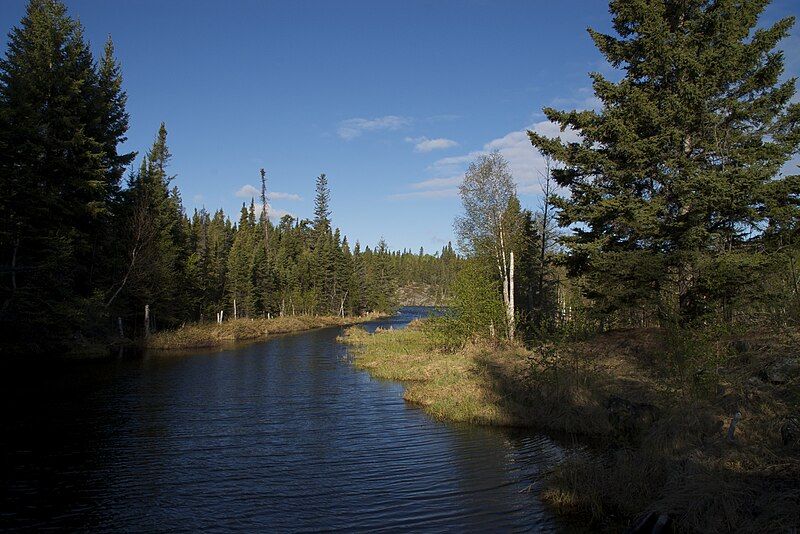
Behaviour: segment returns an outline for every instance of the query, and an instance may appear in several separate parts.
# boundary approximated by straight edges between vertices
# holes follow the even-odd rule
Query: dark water
[[[387,530],[464,531],[556,531],[556,523],[529,489],[543,469],[562,458],[563,449],[543,435],[440,424],[402,400],[402,385],[374,380],[348,363],[347,349],[334,341],[341,330],[334,328],[283,337],[236,349],[193,355],[148,355],[142,358],[76,364],[3,373],[2,480],[1,528],[150,531],[242,530],[247,531]],[[425,309],[405,308],[401,315],[379,323],[401,327]]]

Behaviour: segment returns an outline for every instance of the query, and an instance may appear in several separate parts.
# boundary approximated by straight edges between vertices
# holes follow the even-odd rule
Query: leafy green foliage
[[[465,342],[471,339],[499,339],[505,337],[505,310],[499,289],[499,283],[481,261],[467,260],[458,273],[451,288],[451,297],[448,308],[442,316],[430,319],[426,326],[436,345],[451,350],[461,348]]]

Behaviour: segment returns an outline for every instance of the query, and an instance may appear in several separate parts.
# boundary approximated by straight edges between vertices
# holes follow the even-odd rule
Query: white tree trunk
[[[146,339],[150,337],[150,320],[149,305],[145,305],[144,314],[145,337]]]
[[[233,305],[234,319],[237,319],[238,315],[237,312],[236,299],[233,299]]]
[[[510,253],[509,268],[508,293],[507,314],[509,329],[509,339],[513,342],[515,333],[515,313],[514,290],[514,254],[512,250]]]

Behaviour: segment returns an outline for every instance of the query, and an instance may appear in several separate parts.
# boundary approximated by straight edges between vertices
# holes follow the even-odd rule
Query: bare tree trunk
[[[233,299],[233,307],[234,319],[237,319],[238,317],[237,310],[236,299]]]
[[[150,311],[149,304],[145,305],[144,314],[145,337],[146,339],[150,337]]]
[[[116,298],[120,292],[125,286],[131,273],[133,270],[136,260],[136,250],[134,249],[131,256],[131,260],[125,275],[119,286],[107,302],[105,306],[108,308],[113,302]]]
[[[509,327],[509,339],[513,342],[515,334],[515,313],[514,290],[514,254],[512,250],[510,253],[509,268],[509,282],[508,295],[509,295],[507,312]]]
[[[509,293],[510,284],[508,264],[506,260],[505,251],[505,242],[504,233],[501,226],[499,234],[499,250],[497,250],[498,258],[496,258],[501,275],[502,288],[503,294],[503,303],[506,310],[506,325],[508,338],[513,340],[513,317],[509,315],[509,311],[511,304],[511,297]]]

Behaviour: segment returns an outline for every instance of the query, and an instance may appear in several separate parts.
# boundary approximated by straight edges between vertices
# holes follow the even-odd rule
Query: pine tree
[[[618,83],[592,73],[594,92],[604,105],[599,112],[543,110],[550,120],[579,132],[583,140],[568,144],[529,132],[533,145],[566,165],[553,173],[559,185],[570,190],[571,196],[555,199],[561,226],[573,226],[573,235],[564,240],[571,250],[570,271],[585,276],[589,295],[604,313],[639,307],[657,313],[663,319],[690,321],[714,309],[728,307],[742,284],[756,282],[760,259],[753,246],[766,235],[761,229],[778,227],[778,206],[798,206],[799,178],[779,176],[779,169],[800,146],[800,104],[789,104],[795,89],[795,79],[780,82],[784,56],[774,48],[794,24],[790,17],[764,29],[754,30],[766,0],[668,1],[644,0],[610,2],[617,37],[589,30],[596,45],[612,65],[626,73]]]
[[[123,227],[118,233],[129,237],[128,250],[140,248],[135,266],[131,264],[132,258],[126,260],[127,268],[134,267],[130,277],[126,277],[123,301],[120,305],[123,309],[134,310],[137,321],[142,307],[148,304],[154,318],[163,326],[172,326],[190,317],[194,306],[187,302],[190,280],[187,271],[189,255],[189,240],[190,226],[186,218],[178,189],[170,186],[173,177],[166,173],[171,156],[167,144],[167,130],[162,122],[151,149],[143,159],[137,172],[132,174],[124,198],[125,211],[122,218]],[[142,244],[138,242],[143,232],[147,238]]]
[[[330,191],[325,173],[319,175],[316,180],[316,189],[314,215],[314,227],[318,234],[320,234],[330,230],[331,223],[330,218],[331,214],[330,205]]]

